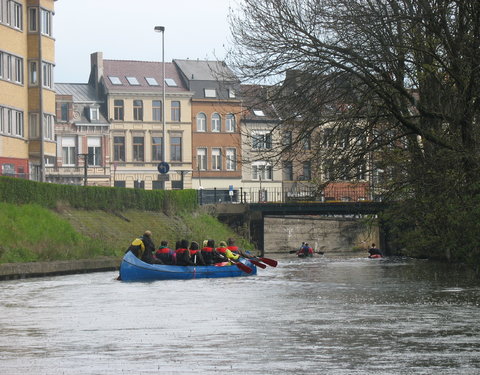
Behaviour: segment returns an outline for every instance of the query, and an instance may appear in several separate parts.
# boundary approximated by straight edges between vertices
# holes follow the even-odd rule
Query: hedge
[[[150,211],[162,211],[168,214],[175,212],[190,212],[197,208],[197,198],[195,190],[149,190],[108,187],[65,185],[45,183],[9,177],[0,176],[0,201],[11,203],[22,204],[34,203],[46,208],[55,208],[59,204],[67,204],[74,208],[85,209],[96,209],[120,211],[128,209],[134,209]]]

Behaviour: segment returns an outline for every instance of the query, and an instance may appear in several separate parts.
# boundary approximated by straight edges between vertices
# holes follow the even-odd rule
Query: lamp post
[[[165,27],[163,26],[155,26],[154,28],[155,32],[161,32],[162,34],[162,65],[163,75],[162,79],[163,83],[162,82],[163,91],[162,114],[163,139],[162,156],[162,161],[166,162],[166,136],[165,113],[166,98],[165,87],[165,66],[164,49],[165,45],[164,41]]]
[[[78,154],[78,155],[83,157],[84,161],[84,186],[87,186],[87,182],[88,176],[87,177],[88,169],[88,160],[89,154],[87,153],[81,153],[83,154]]]

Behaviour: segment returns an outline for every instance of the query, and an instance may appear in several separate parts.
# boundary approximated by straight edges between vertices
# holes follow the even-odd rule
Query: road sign
[[[164,174],[168,173],[170,168],[169,164],[166,162],[160,162],[157,167],[159,173]]]

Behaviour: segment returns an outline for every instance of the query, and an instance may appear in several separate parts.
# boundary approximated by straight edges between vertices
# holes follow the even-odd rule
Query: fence
[[[222,203],[262,203],[271,202],[282,203],[298,201],[313,201],[317,202],[332,201],[369,201],[373,200],[370,187],[367,183],[360,183],[356,184],[350,183],[330,183],[322,190],[312,187],[305,186],[293,188],[240,188],[236,190],[230,191],[226,189],[203,189],[197,191],[199,205],[207,204]]]

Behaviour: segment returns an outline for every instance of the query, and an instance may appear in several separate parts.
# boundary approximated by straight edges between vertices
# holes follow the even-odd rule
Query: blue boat
[[[123,281],[149,281],[160,280],[210,278],[235,277],[256,275],[257,271],[256,266],[247,260],[242,258],[241,263],[250,268],[252,272],[248,273],[240,269],[237,265],[219,266],[183,266],[169,265],[149,264],[142,261],[129,251],[125,254],[120,267],[120,279]]]

